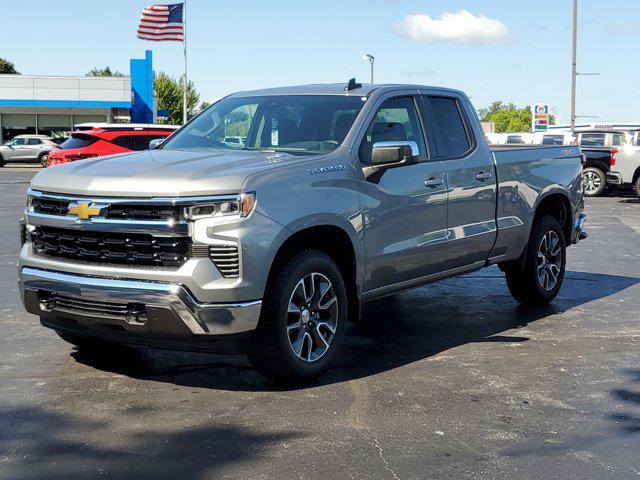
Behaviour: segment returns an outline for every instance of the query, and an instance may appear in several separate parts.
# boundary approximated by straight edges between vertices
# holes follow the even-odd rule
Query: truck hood
[[[119,155],[113,155],[68,163],[43,170],[34,177],[31,183],[33,189],[42,191],[75,195],[145,197],[170,196],[188,196],[238,193],[247,176],[265,170],[275,168],[284,164],[307,161],[311,158],[279,153],[261,151],[215,150],[204,151],[182,150],[164,150],[158,149]]]

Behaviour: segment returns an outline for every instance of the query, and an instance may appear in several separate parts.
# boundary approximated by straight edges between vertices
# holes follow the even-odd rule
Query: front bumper
[[[577,244],[580,241],[588,238],[588,233],[584,230],[584,226],[587,218],[585,214],[580,214],[576,219],[574,230],[574,239],[573,243]]]
[[[83,329],[88,329],[90,335],[97,336],[106,329],[111,333],[117,331],[150,337],[187,338],[246,333],[256,328],[261,308],[261,300],[232,303],[199,303],[182,284],[86,276],[27,267],[22,267],[19,280],[22,299],[27,311],[40,316],[44,324],[52,327],[61,320],[69,320]]]

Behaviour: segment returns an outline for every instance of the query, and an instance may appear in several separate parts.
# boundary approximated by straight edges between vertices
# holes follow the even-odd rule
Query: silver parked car
[[[0,167],[2,167],[8,162],[24,162],[33,163],[38,162],[47,167],[48,153],[59,146],[51,137],[43,135],[32,135],[26,134],[17,136],[0,146]]]

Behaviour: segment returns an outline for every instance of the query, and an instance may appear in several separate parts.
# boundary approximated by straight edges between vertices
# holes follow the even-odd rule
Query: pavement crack
[[[379,444],[378,439],[374,436],[373,443],[376,448],[377,448],[379,456],[385,468],[392,476],[395,480],[400,480],[400,478],[390,465],[388,461],[386,459],[384,455],[384,450]]]
[[[370,406],[369,393],[369,389],[365,381],[361,380],[350,380],[348,385],[353,395],[353,399],[347,413],[349,421],[353,428],[359,432],[375,447],[377,451],[383,466],[387,472],[389,472],[394,480],[400,480],[400,477],[390,465],[384,454],[384,450],[380,445],[378,435],[376,434],[375,427],[368,422]]]

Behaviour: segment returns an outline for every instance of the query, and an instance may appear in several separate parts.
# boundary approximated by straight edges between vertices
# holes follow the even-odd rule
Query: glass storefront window
[[[108,121],[106,115],[77,115],[73,114],[73,120],[74,126],[79,124],[86,123],[104,123]]]
[[[71,115],[40,114],[38,116],[38,133],[41,134],[50,136],[53,138],[63,137],[68,135],[72,128]]]
[[[1,118],[2,128],[2,138],[3,142],[6,142],[18,135],[25,134],[36,134],[36,118],[35,114],[2,114]]]

